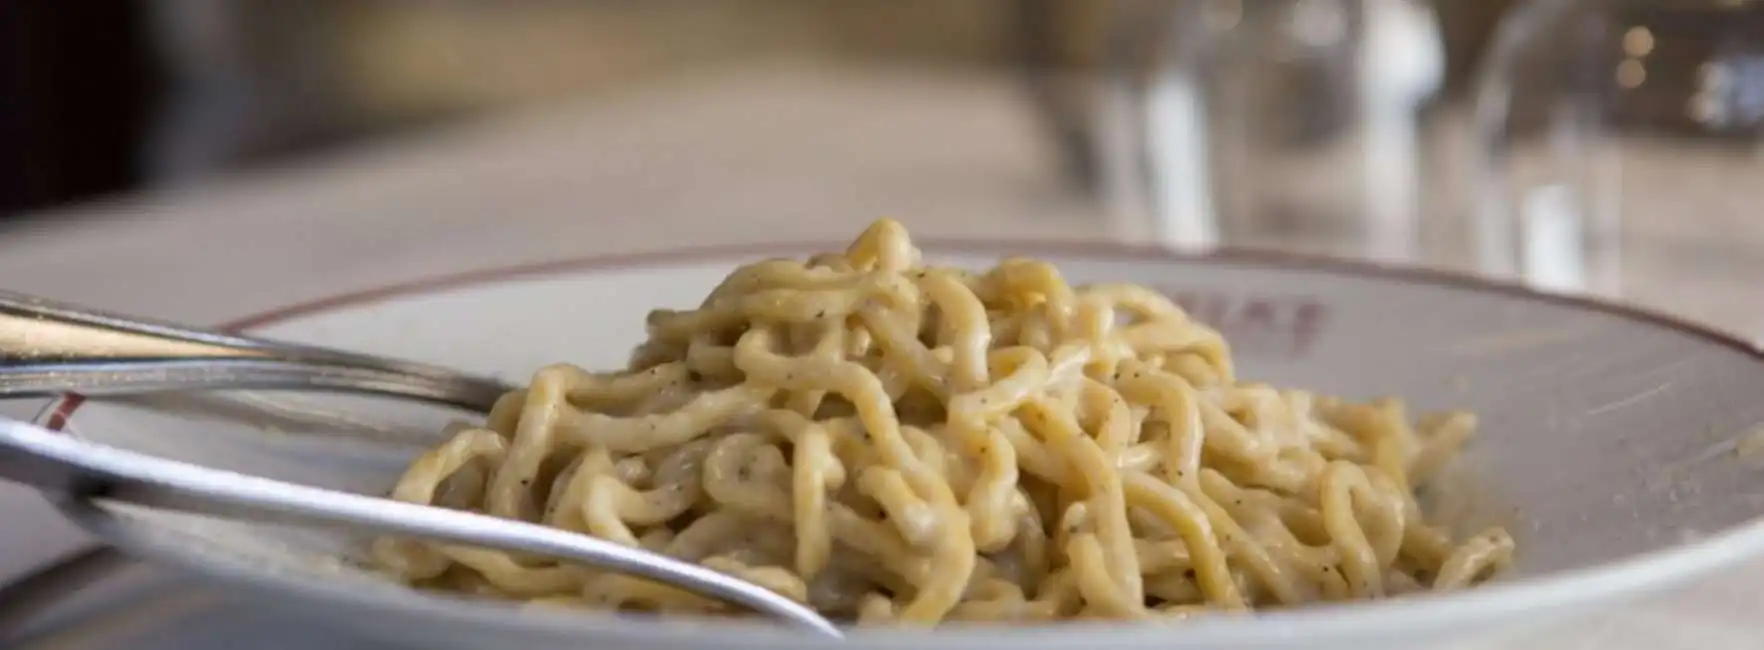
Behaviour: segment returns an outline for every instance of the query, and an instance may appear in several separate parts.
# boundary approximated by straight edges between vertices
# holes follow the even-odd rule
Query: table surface
[[[196,323],[219,322],[291,303],[445,272],[567,257],[698,244],[767,240],[787,231],[794,238],[845,238],[877,215],[897,216],[919,233],[946,236],[1093,239],[1110,237],[1111,225],[1098,206],[1066,189],[1016,89],[997,83],[887,75],[856,81],[811,70],[723,77],[623,97],[497,118],[188,189],[151,193],[0,225],[0,274],[6,288],[132,313]],[[1467,648],[1733,649],[1754,647],[1764,622],[1750,611],[1764,593],[1764,563],[1742,567],[1683,591],[1603,613],[1562,629]],[[89,543],[27,491],[0,485],[0,581]],[[0,404],[3,414],[28,417],[37,404]],[[1764,322],[1764,310],[1727,319]]]

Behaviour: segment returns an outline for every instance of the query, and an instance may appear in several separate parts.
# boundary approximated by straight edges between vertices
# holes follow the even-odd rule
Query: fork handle
[[[300,390],[368,394],[410,399],[479,412],[487,412],[509,388],[493,380],[468,377],[439,379],[361,368],[275,360],[212,358],[70,363],[29,363],[0,367],[0,399],[18,397],[39,397],[73,393],[96,397],[120,396],[191,390]]]
[[[257,477],[134,452],[58,434],[22,422],[0,419],[0,478],[25,483],[61,496],[75,510],[96,507],[92,500],[132,503],[174,510],[256,521],[320,525],[532,553],[654,579],[723,601],[738,604],[822,635],[840,637],[838,629],[806,607],[757,585],[683,561],[572,532],[528,523]]]
[[[195,389],[293,389],[361,392],[416,399],[486,412],[509,387],[497,380],[466,375],[444,368],[331,349],[266,340],[150,320],[128,317],[0,290],[0,398],[42,396],[74,391],[98,396]]]

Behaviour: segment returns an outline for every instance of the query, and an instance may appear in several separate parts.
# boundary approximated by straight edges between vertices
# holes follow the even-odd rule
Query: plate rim
[[[1314,642],[1444,629],[1453,624],[1502,619],[1536,608],[1586,606],[1693,580],[1728,565],[1764,554],[1764,519],[1754,519],[1717,534],[1596,565],[1452,594],[1396,601],[1321,606],[1259,615],[1250,621],[1234,618],[1186,621],[1181,638],[1171,639],[1161,627],[1100,624],[939,628],[935,640],[951,644],[1010,642],[1016,648],[1056,648],[1079,642],[1165,648],[1184,640],[1203,646],[1251,645],[1301,639]],[[1595,297],[1545,292],[1513,282],[1442,269],[1256,249],[1223,247],[1204,251],[1175,251],[1155,246],[1098,241],[922,238],[915,242],[923,249],[940,253],[1088,257],[1150,262],[1207,263],[1276,270],[1321,272],[1333,275],[1474,292],[1601,313],[1691,337],[1764,364],[1764,349],[1722,330],[1661,311]],[[514,616],[511,606],[451,598],[383,599],[324,580],[298,578],[219,563],[202,562],[160,548],[153,558],[224,582],[255,590],[298,591],[303,597],[404,615],[442,616],[486,630],[521,631],[646,643],[702,641],[707,635],[720,635],[719,644],[752,648],[809,647],[818,640],[760,623],[731,621],[705,625],[644,621],[621,617],[552,614]],[[844,241],[811,240],[688,246],[566,258],[442,273],[297,302],[228,321],[219,328],[240,332],[389,300],[515,281],[691,262],[844,249]],[[94,507],[63,502],[62,513],[106,542],[129,538],[126,524]],[[53,399],[36,415],[36,424],[61,431],[86,399],[70,392]],[[922,631],[859,630],[847,639],[886,648],[927,641]],[[133,538],[131,548],[153,548],[156,544]]]

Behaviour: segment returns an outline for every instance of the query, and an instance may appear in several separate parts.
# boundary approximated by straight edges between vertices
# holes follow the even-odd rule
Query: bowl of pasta
[[[1764,551],[1764,479],[1748,451],[1764,447],[1764,354],[1731,338],[1657,315],[1437,273],[1240,252],[1185,256],[1109,245],[914,241],[897,222],[881,220],[850,242],[764,245],[672,251],[472,272],[290,307],[233,324],[254,334],[405,357],[503,376],[522,386],[481,415],[355,397],[257,392],[57,401],[41,417],[47,426],[109,444],[244,472],[539,523],[681,557],[771,588],[853,627],[845,641],[805,636],[639,578],[487,550],[231,521],[104,503],[67,512],[102,539],[138,555],[203,574],[301,616],[429,648],[984,647],[1311,648],[1412,647],[1546,621],[1688,580]]]

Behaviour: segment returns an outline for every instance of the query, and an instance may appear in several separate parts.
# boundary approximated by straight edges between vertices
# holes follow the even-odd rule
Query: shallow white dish
[[[1243,377],[1355,397],[1400,396],[1416,410],[1449,407],[1478,411],[1484,424],[1462,463],[1471,499],[1456,504],[1466,519],[1506,522],[1520,542],[1519,566],[1505,580],[1460,595],[1187,621],[1178,626],[1094,626],[858,633],[845,645],[866,648],[1106,648],[1411,647],[1437,640],[1463,640],[1669,586],[1764,552],[1764,473],[1740,453],[1764,418],[1764,357],[1744,343],[1663,318],[1436,274],[1246,254],[1185,257],[1110,247],[1028,244],[927,243],[935,262],[987,267],[1003,254],[1026,254],[1056,262],[1071,281],[1130,281],[1162,287],[1227,334]],[[690,306],[735,265],[763,257],[796,256],[840,246],[827,244],[689,250],[473,273],[323,300],[236,322],[256,334],[423,360],[522,380],[539,365],[563,360],[594,368],[619,366],[643,335],[643,314],[655,306]],[[121,508],[68,511],[95,534],[134,553],[210,576],[281,608],[431,648],[813,647],[827,642],[752,623],[646,620],[536,611],[410,592],[373,577],[356,562],[361,541],[329,532],[234,523]],[[408,404],[327,396],[256,393],[83,403],[65,398],[43,414],[44,423],[98,441],[224,468],[364,492],[384,493],[410,456],[456,414]]]

